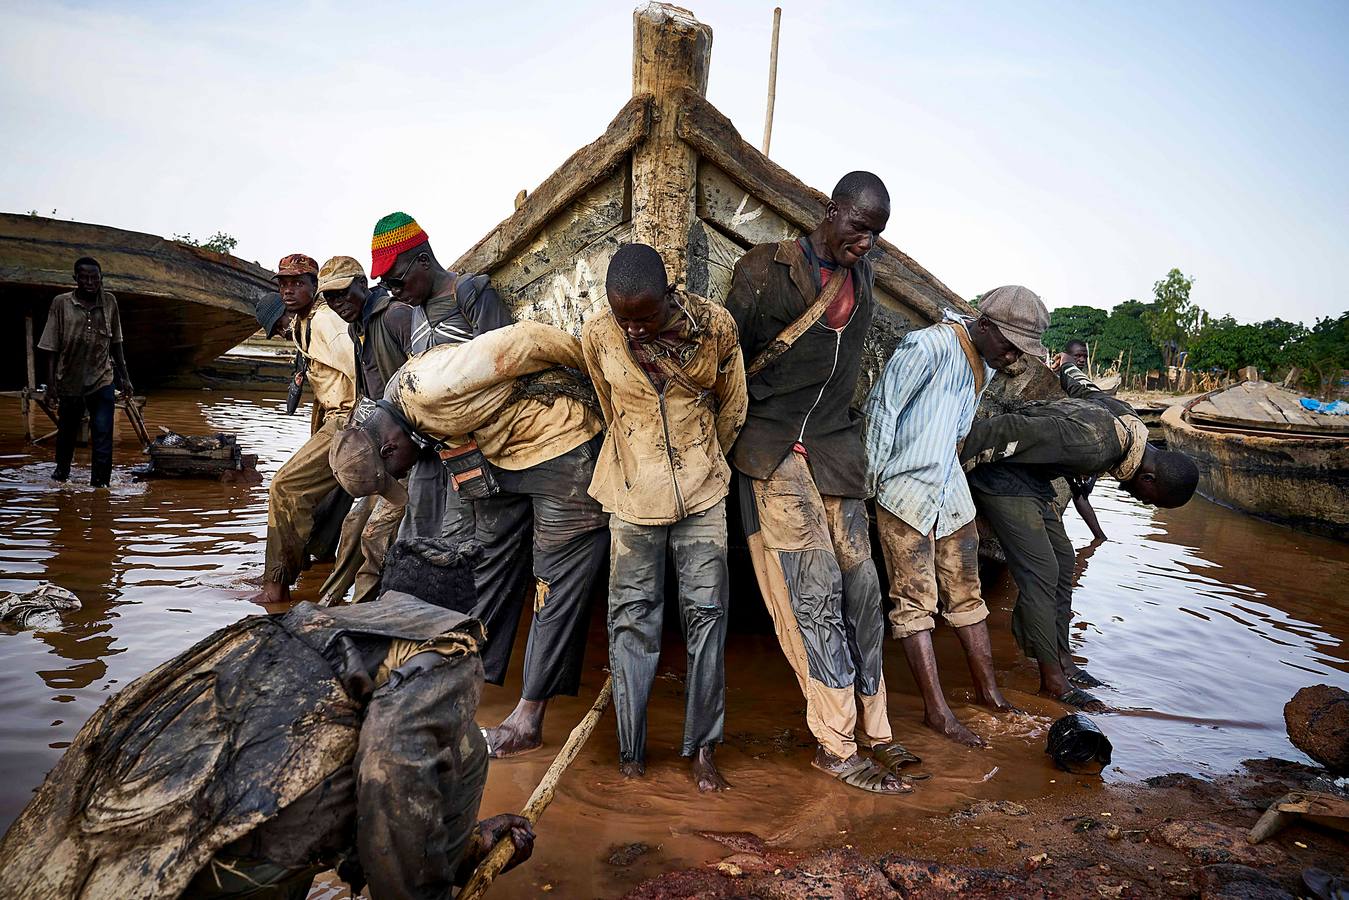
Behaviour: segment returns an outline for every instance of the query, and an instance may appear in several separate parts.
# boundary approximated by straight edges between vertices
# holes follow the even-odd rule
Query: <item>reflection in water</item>
[[[922,708],[897,645],[890,644],[886,674],[897,737],[921,756],[932,777],[903,799],[871,796],[837,785],[808,767],[812,747],[799,690],[771,633],[734,633],[728,639],[727,743],[717,756],[734,789],[722,796],[697,799],[677,752],[682,736],[682,642],[671,632],[652,700],[649,776],[629,783],[618,777],[616,737],[608,717],[569,772],[540,829],[541,841],[530,865],[503,878],[519,892],[551,884],[556,896],[610,895],[655,872],[720,856],[720,850],[695,834],[701,830],[751,830],[772,841],[799,846],[846,839],[863,851],[884,850],[892,827],[976,798],[1018,799],[1099,784],[1053,771],[1043,751],[1045,730],[1062,708],[1035,696],[1036,670],[1019,656],[1008,631],[1015,591],[1006,577],[988,593],[996,665],[1013,701],[1034,715],[1001,720],[971,705],[972,687],[954,634],[942,626],[934,639],[954,711],[994,743],[986,752],[958,749],[920,728]],[[1220,772],[1258,754],[1302,759],[1283,734],[1281,706],[1301,686],[1322,681],[1349,687],[1349,612],[1340,601],[1349,578],[1349,547],[1256,521],[1199,500],[1176,511],[1151,511],[1103,483],[1092,498],[1111,541],[1089,548],[1087,527],[1070,511],[1067,526],[1078,555],[1073,652],[1111,686],[1100,694],[1121,712],[1097,718],[1116,748],[1108,780],[1134,779],[1171,771]],[[178,480],[132,482],[126,470],[141,460],[128,433],[119,444],[113,490],[95,492],[75,473],[64,487],[49,482],[51,448],[27,446],[14,408],[0,406],[0,590],[24,590],[45,579],[75,590],[85,606],[59,632],[0,635],[0,828],[6,827],[83,722],[113,691],[217,628],[259,611],[244,599],[261,570],[267,487]],[[268,479],[308,433],[308,416],[284,417],[279,399],[179,392],[154,396],[147,410],[151,430],[162,424],[186,433],[235,432]],[[546,752],[492,764],[483,814],[519,808],[603,681],[606,655],[602,616],[594,616],[581,697],[557,699],[550,713]],[[485,689],[481,719],[492,722],[508,712],[519,692],[520,651],[507,685]],[[605,864],[610,846],[640,841],[656,848],[625,869]],[[312,598],[325,572],[304,576],[297,596]],[[758,603],[752,594],[736,594],[731,603]]]

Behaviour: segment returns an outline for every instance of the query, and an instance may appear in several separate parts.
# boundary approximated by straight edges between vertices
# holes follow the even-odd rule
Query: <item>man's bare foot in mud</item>
[[[811,762],[812,766],[837,778],[845,784],[874,793],[895,795],[913,792],[913,787],[872,761],[865,760],[856,752],[847,759],[841,759],[830,754],[821,746]]]
[[[924,723],[928,728],[949,739],[965,746],[978,749],[987,748],[987,742],[964,725],[952,714],[944,715],[929,713],[924,717]]]
[[[718,792],[729,789],[730,785],[720,773],[714,761],[714,745],[705,745],[697,750],[692,758],[691,768],[697,788],[701,793]]]
[[[261,591],[247,598],[252,602],[262,604],[283,604],[290,603],[292,599],[289,586],[281,582],[263,581]]]
[[[521,699],[510,715],[496,727],[485,729],[490,758],[501,759],[523,754],[542,747],[542,723],[547,704],[547,700],[535,701]]]
[[[1024,716],[1028,715],[1025,711],[1013,705],[995,688],[989,695],[976,690],[976,704],[996,713],[1005,713],[1017,716]]]
[[[620,773],[626,778],[642,778],[645,774],[645,767],[644,762],[636,760],[629,760],[631,761],[620,762],[619,769]]]

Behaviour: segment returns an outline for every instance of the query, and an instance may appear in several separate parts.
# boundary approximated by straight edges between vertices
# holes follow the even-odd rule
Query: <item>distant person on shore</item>
[[[445,344],[459,344],[513,322],[512,315],[485,275],[447,271],[438,261],[426,233],[410,215],[396,211],[378,220],[373,230],[371,275],[390,291],[393,299],[412,306],[411,355]],[[399,532],[400,538],[439,537],[449,540],[468,540],[474,535],[473,511],[450,487],[446,469],[437,458],[427,455],[418,460],[407,479],[409,499]]]
[[[487,332],[467,342],[437,346],[409,358],[374,409],[363,407],[355,423],[334,440],[331,458],[340,483],[355,497],[402,492],[398,482],[420,458],[443,460],[459,498],[473,509],[476,539],[485,550],[476,572],[478,603],[473,614],[487,627],[488,637],[482,652],[487,681],[503,684],[527,594],[533,607],[519,705],[502,723],[486,730],[490,753],[499,759],[541,747],[543,718],[550,698],[559,694],[575,695],[579,689],[591,590],[608,544],[607,516],[589,493],[603,421],[584,369],[580,342],[565,331],[536,322],[520,322]]]
[[[1067,479],[1074,507],[1091,532],[1095,542],[1103,542],[1107,539],[1089,498],[1097,480],[1095,476],[1084,476]],[[1079,339],[1068,340],[1062,353],[1057,356],[1051,367],[1057,371],[1066,362],[1073,364],[1083,373],[1087,373],[1089,369],[1089,350],[1086,343]]]
[[[357,360],[355,347],[347,331],[347,322],[325,303],[316,301],[319,265],[305,254],[290,254],[279,262],[277,281],[285,309],[294,316],[292,339],[307,361],[307,371],[321,425],[274,475],[269,490],[267,539],[262,591],[252,599],[261,603],[289,603],[291,589],[305,562],[305,549],[314,527],[316,508],[338,484],[327,459],[334,435],[345,425],[356,401]],[[338,544],[336,568],[360,552],[359,542],[350,538]]]
[[[57,408],[56,464],[51,477],[58,482],[67,482],[82,421],[87,411],[90,424],[91,468],[90,484],[94,487],[109,487],[113,456],[113,423],[117,390],[129,395],[133,392],[123,352],[123,333],[116,298],[102,287],[101,267],[95,259],[83,256],[74,263],[75,291],[54,297],[38,347],[48,353],[48,375],[45,402]]]
[[[376,603],[326,610],[304,602],[284,614],[249,617],[220,630],[129,684],[95,712],[0,842],[0,895],[7,898],[140,897],[176,898],[304,898],[316,874],[334,868],[357,897],[367,884],[372,898],[450,898],[496,841],[508,838],[516,848],[510,867],[530,857],[535,836],[526,819],[508,814],[477,821],[488,765],[482,733],[474,721],[482,688],[482,625],[466,613],[474,604],[471,544],[440,553],[431,579],[420,555],[393,553],[389,590]],[[416,593],[431,580],[440,588],[439,605],[431,605]]]
[[[807,723],[820,746],[811,764],[848,785],[874,793],[895,794],[911,791],[896,772],[916,758],[892,739],[883,669],[884,620],[878,575],[872,558],[866,505],[866,462],[859,415],[851,408],[876,302],[873,293],[874,271],[867,257],[890,218],[889,194],[879,178],[868,172],[851,172],[837,183],[820,223],[805,237],[755,246],[737,261],[725,306],[735,319],[746,364],[749,400],[747,420],[732,450],[732,464],[740,473],[740,506],[758,583],[783,650],[805,697]],[[862,733],[871,756],[859,754],[857,733]]]
[[[647,709],[660,655],[667,556],[673,561],[687,657],[684,736],[680,755],[692,758],[693,777],[699,791],[718,791],[729,787],[715,765],[714,752],[723,737],[725,706],[725,643],[728,597],[726,499],[732,474],[725,458],[744,421],[747,400],[742,356],[733,319],[720,305],[670,287],[662,256],[647,244],[622,246],[609,263],[606,278],[607,309],[585,324],[582,339],[584,357],[608,427],[589,491],[609,515],[611,540],[608,627],[621,772],[630,777],[645,774]]]
[[[983,746],[986,742],[956,718],[942,692],[931,635],[939,612],[959,638],[973,677],[977,702],[996,711],[1012,709],[996,683],[987,623],[988,611],[980,590],[975,507],[957,455],[957,447],[969,430],[984,388],[993,375],[1027,354],[1043,356],[1040,339],[1049,315],[1039,297],[1025,287],[1005,286],[984,294],[977,317],[951,316],[944,322],[908,333],[895,350],[868,399],[866,421],[868,489],[876,495],[877,526],[889,576],[891,635],[899,640],[924,700],[926,726],[967,746]]]
[[[1080,339],[1070,339],[1064,347],[1064,354],[1084,373],[1088,371],[1089,359],[1089,349],[1086,343]]]
[[[1121,488],[1140,501],[1167,508],[1182,506],[1193,496],[1199,474],[1194,462],[1181,453],[1158,449],[1147,442],[1147,427],[1128,404],[1101,391],[1064,355],[1059,356],[1059,380],[1069,398],[1030,404],[1018,411],[974,422],[959,454],[977,507],[997,535],[1020,593],[1011,620],[1013,633],[1023,652],[1038,661],[1042,693],[1066,704],[1090,711],[1102,711],[1105,704],[1081,688],[1100,686],[1102,682],[1074,663],[1069,642],[1075,553],[1054,503],[1053,479],[1106,476],[1119,480]]]

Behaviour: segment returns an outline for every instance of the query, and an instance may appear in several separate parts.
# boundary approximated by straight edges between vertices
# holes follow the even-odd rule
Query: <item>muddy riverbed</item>
[[[731,851],[698,833],[751,831],[777,851],[851,845],[862,853],[938,854],[950,846],[924,848],[925,823],[981,800],[1006,800],[1049,810],[1116,801],[1149,777],[1180,771],[1212,779],[1257,756],[1310,762],[1286,741],[1281,706],[1299,687],[1321,681],[1349,688],[1349,547],[1253,520],[1199,499],[1177,511],[1151,511],[1104,484],[1092,496],[1110,540],[1092,549],[1086,529],[1070,510],[1068,532],[1080,550],[1074,649],[1110,686],[1101,696],[1119,711],[1097,719],[1114,744],[1114,763],[1099,780],[1063,775],[1043,754],[1044,732],[1061,708],[1035,696],[1036,672],[1019,658],[1007,628],[1014,591],[1007,578],[989,590],[996,664],[1009,696],[1033,716],[999,720],[969,705],[970,682],[953,635],[942,627],[935,636],[943,673],[956,712],[993,743],[988,751],[961,750],[923,731],[913,683],[894,644],[886,671],[897,737],[925,759],[918,770],[932,775],[904,798],[873,797],[837,785],[808,767],[811,745],[800,695],[752,594],[738,592],[731,603],[743,605],[728,643],[727,744],[718,754],[733,791],[710,799],[696,796],[678,753],[682,711],[680,641],[670,631],[653,701],[648,777],[627,783],[618,776],[612,718],[607,719],[570,771],[540,827],[540,841],[531,864],[502,878],[503,895],[615,896],[660,873],[723,858]],[[87,486],[87,451],[79,450],[70,484],[50,483],[51,447],[25,445],[16,405],[0,409],[0,590],[20,590],[46,579],[76,591],[85,605],[60,632],[0,634],[0,829],[8,825],[83,722],[113,691],[218,627],[262,610],[246,600],[262,566],[267,487],[173,480],[136,483],[127,470],[141,460],[128,428],[120,435],[112,490],[95,492]],[[308,433],[308,416],[285,417],[281,397],[172,391],[150,397],[146,420],[187,433],[235,431],[267,479]],[[482,814],[518,809],[605,677],[603,617],[595,615],[582,695],[553,703],[545,751],[492,765]],[[480,720],[494,722],[514,705],[520,652],[511,682],[486,689]],[[317,566],[302,579],[297,597],[311,600],[327,569]],[[336,886],[319,886],[315,895],[337,894]]]

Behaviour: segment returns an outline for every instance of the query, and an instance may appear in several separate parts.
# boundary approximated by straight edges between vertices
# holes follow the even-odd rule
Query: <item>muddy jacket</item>
[[[633,524],[668,525],[713,506],[729,492],[730,470],[725,458],[745,419],[746,402],[743,361],[733,320],[725,310],[696,295],[683,295],[682,306],[693,319],[695,351],[683,368],[698,395],[675,379],[669,379],[661,393],[637,362],[625,334],[609,308],[586,324],[581,338],[586,365],[593,381],[608,428],[589,492],[606,510]]]
[[[347,661],[341,638],[346,634],[370,661],[381,659],[393,642],[458,638],[468,653],[483,637],[477,621],[405,595],[387,594],[380,602],[329,610],[302,603],[284,615],[248,617],[219,631],[130,684],[95,712],[0,843],[0,896],[53,900],[72,898],[176,898],[219,850],[259,829],[293,803],[314,803],[312,790],[325,785],[356,756],[365,706],[347,694],[340,679]],[[319,819],[309,833],[293,835],[308,847],[274,846],[267,851],[279,857],[333,850],[351,835],[331,832],[343,823]],[[348,826],[355,823],[354,795],[340,805]]]
[[[295,323],[292,334],[295,345],[308,361],[307,375],[315,397],[315,412],[321,410],[325,416],[338,415],[345,417],[355,405],[357,390],[357,349],[348,331],[348,324],[322,300],[316,300],[305,318]]]
[[[581,371],[584,366],[579,340],[557,328],[527,320],[493,330],[467,342],[443,344],[411,357],[396,375],[385,394],[417,431],[454,447],[475,440],[488,460],[502,469],[521,470],[562,455],[588,441],[602,430],[602,420],[596,410],[567,394],[539,397],[517,395],[518,380],[559,366]]]
[[[1058,375],[1068,398],[1031,403],[1013,413],[993,416],[974,422],[962,447],[959,460],[969,473],[969,486],[989,494],[1039,497],[1048,500],[1055,496],[1051,482],[1057,477],[1103,476],[1121,464],[1131,450],[1141,453],[1137,435],[1140,423],[1132,428],[1129,419],[1138,420],[1133,409],[1125,402],[1104,394],[1074,366],[1068,365]]]
[[[874,269],[865,257],[852,268],[856,305],[847,324],[837,332],[820,320],[795,342],[790,349],[748,381],[749,404],[746,423],[731,453],[735,468],[757,480],[769,477],[797,441],[807,447],[812,474],[821,494],[858,498],[866,497],[866,463],[861,434],[861,417],[851,406],[860,372],[864,345],[874,312]],[[796,240],[756,246],[737,261],[726,306],[736,323],[746,366],[816,300],[821,284],[818,263],[808,259]]]

